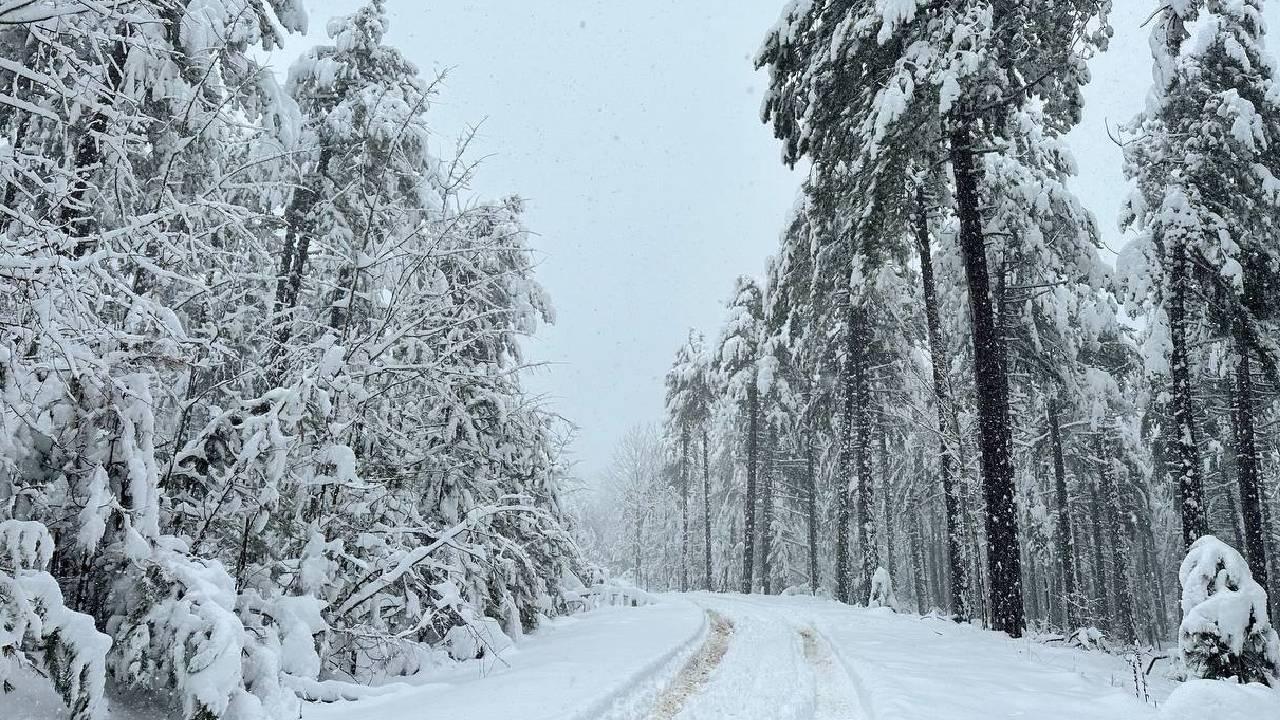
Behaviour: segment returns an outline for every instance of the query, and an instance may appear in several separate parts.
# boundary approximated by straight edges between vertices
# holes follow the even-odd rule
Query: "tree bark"
[[[1245,258],[1242,282],[1243,307],[1236,312],[1235,323],[1236,346],[1235,391],[1237,411],[1236,418],[1236,448],[1237,472],[1244,537],[1244,548],[1253,576],[1263,588],[1269,590],[1269,572],[1265,531],[1267,526],[1263,506],[1261,458],[1257,438],[1257,412],[1253,379],[1251,330],[1249,314],[1261,315],[1267,312],[1265,295],[1257,280],[1259,272],[1263,270],[1258,253],[1251,253]]]
[[[868,601],[871,580],[878,564],[872,516],[874,499],[871,481],[870,458],[871,431],[869,413],[869,378],[866,348],[865,313],[859,308],[851,309],[851,324],[848,335],[855,343],[848,348],[854,353],[852,359],[854,388],[856,401],[855,412],[855,468],[857,479],[856,518],[858,537],[862,552],[860,574],[857,581],[857,602]]]
[[[937,424],[939,435],[939,472],[945,503],[945,529],[949,561],[951,613],[958,619],[963,620],[969,617],[965,602],[967,577],[964,565],[959,521],[960,503],[955,474],[955,457],[948,441],[950,436],[948,420],[952,404],[945,374],[945,351],[941,337],[941,327],[936,285],[933,267],[926,201],[923,190],[918,190],[916,198],[915,229],[915,240],[921,268],[922,291],[925,309],[927,335],[931,359],[933,389],[937,410]]]
[[[1170,373],[1172,385],[1173,435],[1170,442],[1179,493],[1184,545],[1188,547],[1208,531],[1203,500],[1203,489],[1189,356],[1186,299],[1189,289],[1188,264],[1184,248],[1177,247],[1172,250],[1173,258],[1169,269],[1170,285],[1165,309],[1169,324],[1170,344]]]
[[[748,414],[747,431],[747,484],[744,502],[744,537],[743,574],[741,591],[745,594],[750,594],[753,590],[756,532],[757,479],[758,459],[758,429],[759,401],[757,384],[753,374],[747,388],[747,410]]]
[[[817,501],[817,479],[815,469],[815,460],[812,436],[806,441],[806,467],[808,487],[807,500],[808,532],[808,554],[810,582],[811,589],[816,595],[819,585],[818,554],[817,544],[818,530]]]
[[[993,629],[1021,637],[1025,623],[1022,596],[1021,566],[1013,468],[1011,457],[1012,438],[1004,345],[996,328],[980,206],[979,169],[975,162],[971,120],[963,117],[951,128],[950,157],[956,184],[956,204],[960,225],[959,240],[968,288],[974,353],[974,375],[981,444],[981,463],[986,510],[987,556]]]
[[[881,523],[884,542],[883,547],[884,554],[881,558],[882,565],[894,580],[898,579],[897,569],[894,565],[894,550],[897,541],[893,522],[893,508],[891,507],[890,476],[888,459],[890,450],[887,431],[884,426],[884,416],[883,411],[880,416],[880,450],[879,465],[880,485],[880,504],[882,511],[882,519]]]
[[[1133,592],[1128,572],[1130,543],[1127,531],[1123,526],[1124,505],[1113,465],[1101,434],[1096,440],[1100,466],[1100,478],[1107,501],[1108,540],[1111,547],[1113,571],[1112,577],[1115,594],[1115,609],[1113,634],[1126,644],[1135,643],[1137,639],[1134,617]]]
[[[1080,620],[1075,568],[1076,550],[1070,512],[1070,505],[1065,473],[1058,402],[1051,399],[1048,404],[1047,415],[1052,452],[1055,483],[1056,528],[1058,539],[1058,551],[1061,558],[1065,612],[1068,630],[1073,630],[1079,626]]]
[[[847,302],[846,345],[843,366],[843,387],[841,432],[836,485],[836,598],[839,602],[850,603],[853,595],[851,562],[849,545],[852,495],[855,476],[853,457],[853,438],[857,422],[855,409],[858,401],[855,374],[855,358],[858,352],[857,341],[853,334],[854,323],[853,318],[854,310],[851,297]]]
[[[1110,629],[1112,617],[1110,606],[1109,586],[1103,553],[1103,510],[1097,481],[1089,484],[1092,539],[1092,552],[1094,576],[1094,593],[1098,612],[1093,618],[1094,624]]]
[[[708,437],[708,431],[704,425],[702,429],[702,454],[703,488],[704,558],[705,580],[705,589],[710,592],[713,588],[712,545],[710,498],[709,446]]]
[[[691,539],[689,516],[690,476],[689,475],[689,432],[688,428],[683,428],[681,434],[681,510],[682,532],[680,579],[680,586],[681,592],[687,592],[689,588],[689,554]]]
[[[761,581],[763,594],[769,595],[774,593],[773,576],[774,569],[772,561],[773,545],[772,529],[775,509],[774,504],[776,461],[776,435],[770,427],[765,447],[764,472],[761,479],[763,484],[761,488],[761,527],[760,539]]]

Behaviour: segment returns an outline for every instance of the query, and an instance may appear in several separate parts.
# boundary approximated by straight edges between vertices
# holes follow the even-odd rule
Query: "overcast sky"
[[[538,274],[556,304],[558,320],[527,344],[532,360],[551,363],[528,379],[528,385],[581,429],[574,450],[586,476],[605,466],[618,437],[631,425],[661,419],[664,373],[690,326],[715,336],[735,276],[761,273],[802,179],[779,163],[779,147],[757,116],[766,75],[753,72],[751,59],[784,0],[650,0],[641,4],[608,0],[389,0],[392,41],[427,73],[449,69],[448,83],[431,113],[444,150],[469,125],[482,124],[472,156],[486,156],[473,190],[479,198],[517,193],[529,199],[528,221],[543,261]],[[1099,218],[1107,245],[1117,249],[1124,240],[1114,228],[1124,189],[1118,150],[1105,131],[1139,112],[1151,76],[1144,21],[1156,4],[1147,0],[1116,2],[1114,49],[1095,61],[1085,120],[1070,138],[1081,168],[1076,191]],[[322,42],[328,18],[360,7],[359,0],[310,0],[311,32],[272,60],[281,70],[308,42]],[[1280,7],[1271,2],[1266,13],[1272,27],[1280,27]]]

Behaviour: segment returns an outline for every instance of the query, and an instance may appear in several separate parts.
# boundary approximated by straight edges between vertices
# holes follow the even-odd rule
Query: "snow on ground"
[[[699,646],[706,630],[706,615],[700,608],[681,600],[671,600],[636,608],[602,608],[586,614],[556,620],[502,653],[500,662],[470,663],[442,674],[415,677],[416,686],[397,693],[358,701],[311,705],[304,711],[303,720],[418,720],[422,718],[464,718],[471,720],[606,720],[642,717]]]
[[[1123,658],[1021,640],[940,619],[895,614],[887,609],[853,608],[822,599],[795,597],[693,595],[691,600],[725,615],[736,623],[735,647],[731,647],[718,677],[714,677],[700,703],[690,703],[698,712],[679,717],[722,720],[783,717],[866,720],[989,720],[993,718],[1035,718],[1039,720],[1136,720],[1159,717],[1155,707],[1134,697],[1131,668]],[[1152,700],[1162,700],[1172,686],[1166,681],[1153,681]],[[734,654],[755,660],[732,666],[729,661]]]
[[[969,625],[910,615],[896,615],[887,609],[850,608],[811,598],[789,598],[786,609],[764,600],[796,621],[808,622],[831,649],[837,661],[852,680],[866,719],[891,718],[898,720],[988,720],[994,718],[1035,718],[1039,720],[1134,720],[1158,716],[1154,707],[1134,697],[1131,666],[1122,658],[1014,639]],[[1168,685],[1158,684],[1152,698],[1161,698]]]
[[[1255,685],[1246,687],[1200,681],[1179,685],[1152,674],[1149,703],[1136,696],[1132,669],[1124,658],[1006,636],[936,618],[894,614],[887,609],[855,608],[816,598],[696,594],[659,596],[658,604],[636,608],[606,608],[552,622],[496,657],[421,675],[374,698],[306,706],[302,720],[421,720],[425,718],[466,718],[470,720],[928,720],[987,720],[1010,718],[1045,720],[1200,720],[1204,718],[1260,718],[1280,705],[1280,692]],[[50,697],[25,714],[20,695],[17,715],[8,714],[13,696],[0,700],[0,718],[52,720]]]

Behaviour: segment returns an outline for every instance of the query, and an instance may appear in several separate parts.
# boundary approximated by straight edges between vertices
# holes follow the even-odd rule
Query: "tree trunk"
[[[682,536],[680,578],[680,586],[681,592],[687,592],[689,588],[689,555],[691,539],[689,516],[690,479],[689,466],[689,429],[683,428],[681,435],[681,508]]]
[[[986,508],[987,556],[993,629],[1020,638],[1024,628],[1018,525],[1013,468],[1011,460],[1012,433],[1003,342],[996,329],[980,207],[979,171],[974,158],[971,119],[962,119],[951,129],[950,156],[956,187],[956,204],[960,225],[959,240],[968,287],[974,354],[974,375],[981,444],[981,464]]]
[[[703,509],[705,589],[710,592],[713,588],[712,547],[710,496],[709,451],[708,432],[704,424],[702,431],[702,451],[703,493],[704,500]]]
[[[1098,482],[1089,483],[1092,541],[1092,552],[1094,576],[1094,594],[1098,613],[1092,618],[1095,625],[1110,629],[1112,616],[1110,607],[1109,586],[1103,553],[1103,509],[1101,505]]]
[[[1049,400],[1047,413],[1050,437],[1052,448],[1055,488],[1056,528],[1058,539],[1058,552],[1061,560],[1063,591],[1067,628],[1072,631],[1079,626],[1080,620],[1075,567],[1076,551],[1070,513],[1070,506],[1065,471],[1058,404],[1056,400]]]
[[[896,545],[896,540],[892,515],[889,465],[888,460],[890,451],[887,432],[884,427],[883,413],[881,413],[880,428],[881,451],[879,461],[880,489],[880,503],[882,510],[882,532],[884,541],[883,550],[884,554],[881,559],[882,565],[893,580],[898,577],[894,563],[894,549]]]
[[[767,595],[773,594],[773,538],[774,502],[776,462],[776,435],[770,427],[765,446],[766,458],[764,464],[765,471],[762,476],[761,499],[761,517],[760,550],[762,592]]]
[[[960,500],[955,478],[955,457],[948,441],[950,436],[948,419],[952,405],[948,386],[945,377],[945,350],[941,338],[941,327],[931,250],[926,201],[923,190],[918,190],[916,200],[915,227],[916,242],[921,268],[921,278],[931,362],[933,389],[937,410],[937,425],[939,433],[939,473],[945,501],[945,529],[949,561],[951,613],[962,621],[970,616],[965,603],[967,576],[963,560],[960,523]]]
[[[912,569],[914,589],[917,601],[917,610],[922,616],[929,611],[929,598],[927,590],[925,559],[922,534],[920,528],[921,520],[920,515],[923,509],[918,502],[910,522],[910,534]]]
[[[1173,257],[1169,271],[1170,285],[1165,309],[1169,324],[1170,346],[1170,373],[1172,385],[1173,435],[1170,443],[1179,492],[1184,545],[1188,547],[1208,531],[1203,500],[1203,487],[1189,358],[1186,297],[1189,293],[1188,263],[1183,248],[1177,247],[1172,250]]]
[[[1100,462],[1100,478],[1107,500],[1107,512],[1108,540],[1111,547],[1113,568],[1112,577],[1115,594],[1115,621],[1112,628],[1113,634],[1126,644],[1133,644],[1137,640],[1134,616],[1133,593],[1129,577],[1128,562],[1130,543],[1128,535],[1122,524],[1124,505],[1120,493],[1114,468],[1103,438],[1100,434],[1096,439],[1096,447]]]
[[[744,502],[744,540],[743,573],[741,591],[745,594],[750,594],[754,587],[753,579],[755,558],[756,524],[758,444],[758,412],[759,401],[757,384],[754,376],[747,386],[747,410],[748,414],[747,431],[747,484]]]
[[[858,400],[855,364],[855,358],[858,353],[857,340],[853,333],[854,321],[854,309],[850,298],[847,309],[848,319],[846,326],[846,347],[843,365],[843,399],[839,459],[836,475],[836,600],[849,604],[853,598],[851,557],[849,547],[852,495],[855,476],[855,468],[853,460],[853,438],[857,422],[855,410]]]
[[[817,499],[817,479],[815,469],[815,460],[812,436],[806,441],[806,468],[808,485],[807,502],[808,530],[808,554],[810,582],[811,589],[816,595],[819,585],[818,554],[817,544],[818,532]]]
[[[870,399],[868,366],[866,349],[868,340],[865,314],[861,308],[852,308],[848,333],[853,342],[849,349],[853,354],[851,358],[855,399],[855,434],[854,457],[857,480],[856,518],[858,537],[862,553],[862,561],[856,588],[857,603],[869,600],[870,581],[878,565],[878,561],[874,534],[872,526],[873,500],[870,465],[871,436],[869,403]]]
[[[1247,337],[1241,337],[1237,342],[1237,359],[1235,375],[1235,394],[1238,411],[1236,418],[1236,452],[1237,476],[1244,533],[1244,550],[1253,576],[1264,589],[1269,588],[1267,559],[1264,532],[1265,526],[1262,507],[1260,461],[1256,437],[1256,416],[1250,350]],[[1242,328],[1238,335],[1245,336],[1246,332]]]

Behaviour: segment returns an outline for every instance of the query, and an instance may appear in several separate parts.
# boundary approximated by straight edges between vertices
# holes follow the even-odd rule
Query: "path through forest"
[[[304,720],[418,720],[423,717],[455,717],[470,720],[825,720],[988,720],[995,718],[1035,718],[1039,720],[1139,720],[1157,717],[1156,705],[1173,686],[1166,681],[1153,681],[1150,703],[1135,698],[1131,668],[1123,658],[1005,636],[940,619],[850,607],[818,598],[696,594],[661,596],[657,605],[638,608],[608,608],[554,623],[496,659],[442,675],[379,698],[309,707]]]

